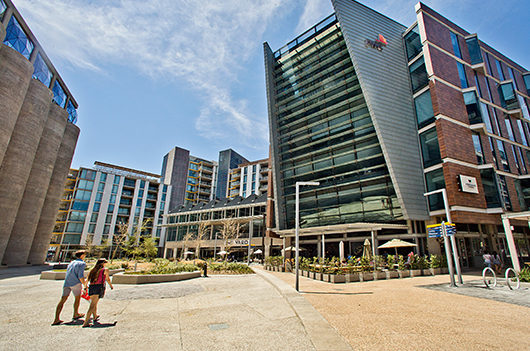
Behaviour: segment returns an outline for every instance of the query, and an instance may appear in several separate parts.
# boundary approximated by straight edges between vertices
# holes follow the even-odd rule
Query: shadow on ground
[[[43,271],[52,269],[49,265],[45,264],[46,265],[32,266],[14,267],[0,268],[0,280],[17,277],[27,276],[39,274]]]

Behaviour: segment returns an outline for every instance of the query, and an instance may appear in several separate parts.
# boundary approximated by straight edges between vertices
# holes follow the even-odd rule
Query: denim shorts
[[[105,293],[105,285],[103,284],[90,284],[89,287],[88,292],[89,296],[98,295],[99,295],[99,298],[103,298]]]

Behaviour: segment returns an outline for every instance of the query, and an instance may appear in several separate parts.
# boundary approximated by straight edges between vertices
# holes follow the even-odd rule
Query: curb
[[[254,271],[261,277],[274,287],[287,301],[300,320],[317,351],[349,351],[354,350],[344,339],[310,303],[292,287],[280,279],[265,271],[260,268],[253,267]]]

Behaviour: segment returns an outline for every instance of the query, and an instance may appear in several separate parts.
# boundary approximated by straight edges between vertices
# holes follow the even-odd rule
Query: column
[[[33,71],[33,65],[24,57],[15,50],[0,43],[0,139],[0,164],[1,164],[7,149],[18,117],[27,92]],[[0,38],[6,31],[0,23]]]
[[[4,256],[4,260],[7,265],[20,265],[25,264],[30,250],[38,223],[39,218],[35,214],[40,214],[42,209],[52,174],[61,142],[66,126],[67,120],[63,109],[56,104],[51,103],[46,123],[36,154],[17,215],[13,227],[11,236]]]
[[[28,257],[28,262],[32,264],[42,264],[45,258],[48,247],[57,215],[61,197],[69,170],[79,133],[79,128],[71,123],[67,123],[64,135],[62,139],[57,158],[53,171],[44,203],[40,215],[39,221]]]
[[[48,115],[52,97],[52,92],[39,81],[31,80],[12,134],[0,169],[0,212],[2,216],[0,223],[0,260],[4,265],[4,256],[15,220],[31,170],[31,169]]]

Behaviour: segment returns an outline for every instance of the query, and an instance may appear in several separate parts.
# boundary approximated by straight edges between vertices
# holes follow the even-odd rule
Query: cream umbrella
[[[262,254],[262,250],[259,249],[255,251],[254,250],[254,254]]]
[[[339,252],[340,262],[342,263],[344,260],[344,241],[340,241],[339,246]]]
[[[416,247],[417,245],[413,243],[408,242],[398,239],[393,239],[382,245],[378,246],[379,249],[384,248],[394,248],[396,256],[397,256],[397,248],[404,247]]]
[[[367,259],[371,259],[372,257],[372,250],[370,241],[367,239],[365,239],[363,246],[363,255],[361,256],[369,258]]]

